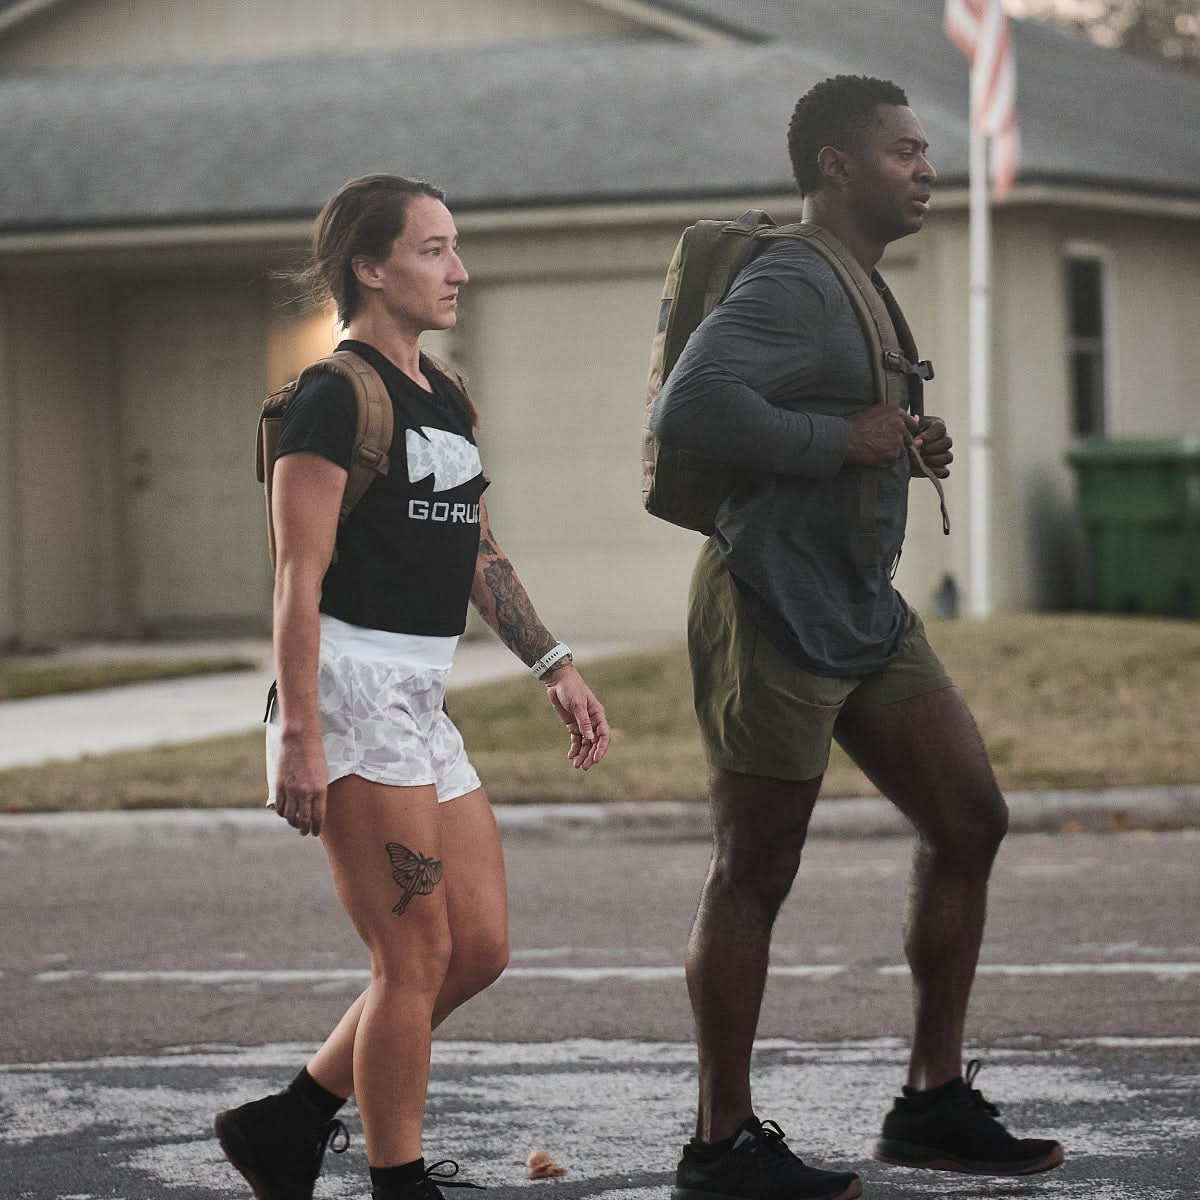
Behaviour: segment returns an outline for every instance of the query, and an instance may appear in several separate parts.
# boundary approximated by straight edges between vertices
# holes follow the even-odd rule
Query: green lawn
[[[971,703],[1002,784],[1010,789],[1200,782],[1196,713],[1200,711],[1200,623],[1143,618],[1025,615],[976,622],[928,622],[930,637]],[[684,799],[701,798],[705,772],[691,709],[688,673],[683,647],[584,664],[584,673],[606,706],[615,734],[607,761],[586,775],[571,769],[565,758],[566,737],[535,682],[524,677],[454,692],[448,704],[493,799],[498,803]],[[74,763],[0,771],[0,811],[257,805],[263,802],[262,737],[259,732],[184,746],[125,753]],[[826,795],[869,795],[871,788],[839,751],[834,753],[825,788]]]

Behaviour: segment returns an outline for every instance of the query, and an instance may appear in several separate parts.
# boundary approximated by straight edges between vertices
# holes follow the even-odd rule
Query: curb
[[[228,843],[248,839],[277,837],[286,828],[266,809],[193,809],[0,815],[0,853],[19,841],[64,844],[86,841],[92,844],[150,844],[161,840]],[[1200,784],[1174,786],[1067,791],[1014,792],[1007,795],[1012,833],[1117,832],[1200,829]],[[640,803],[496,805],[495,814],[503,835],[565,840],[603,836],[644,839],[708,839],[710,826],[706,803],[665,801]],[[817,804],[809,829],[811,838],[857,838],[911,836],[911,826],[889,802],[877,797],[826,800]]]

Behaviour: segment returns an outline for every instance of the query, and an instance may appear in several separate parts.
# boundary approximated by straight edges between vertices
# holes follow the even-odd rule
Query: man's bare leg
[[[972,1088],[973,1073],[961,1078],[965,1019],[985,924],[988,881],[994,858],[1007,828],[1007,809],[992,773],[980,735],[958,690],[950,687],[864,713],[843,713],[835,732],[841,742],[882,791],[913,821],[918,835],[905,919],[905,949],[913,979],[914,1031],[907,1086],[885,1118],[875,1157],[897,1165],[1006,1176],[1030,1174],[1059,1166],[1065,1155],[1055,1140],[1016,1138],[997,1119],[997,1110]]]
[[[794,880],[821,779],[795,783],[717,769],[713,773],[710,793],[713,822],[713,852],[688,945],[687,979],[696,1025],[699,1061],[699,1098],[696,1137],[703,1142],[719,1141],[732,1135],[751,1113],[750,1060],[767,972],[771,934],[776,915]]]
[[[995,780],[980,735],[958,689],[950,687],[839,720],[835,736],[883,793],[912,821],[918,834],[904,920],[904,944],[913,979],[914,1029],[908,1084],[919,1091],[934,1088],[961,1074],[965,1019],[985,924],[988,880],[994,858],[1007,828],[1007,808]]]

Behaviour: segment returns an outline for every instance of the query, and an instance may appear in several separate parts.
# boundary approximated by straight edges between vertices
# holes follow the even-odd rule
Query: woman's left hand
[[[604,709],[573,664],[566,664],[553,670],[543,681],[550,702],[570,733],[570,744],[567,757],[577,769],[587,770],[603,758],[609,746],[610,732]]]

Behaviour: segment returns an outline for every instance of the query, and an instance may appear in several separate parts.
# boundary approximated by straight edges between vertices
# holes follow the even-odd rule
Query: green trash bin
[[[1081,443],[1068,457],[1076,472],[1080,514],[1086,529],[1096,608],[1109,612],[1138,612],[1200,618],[1200,435],[1168,440],[1097,440]]]

